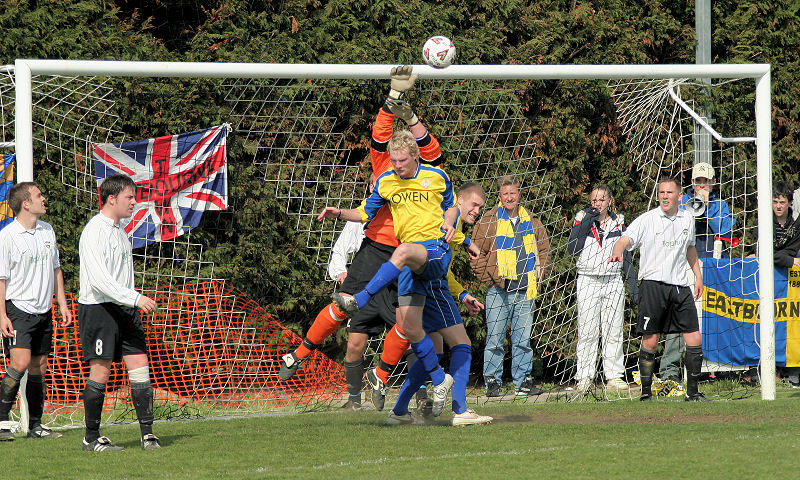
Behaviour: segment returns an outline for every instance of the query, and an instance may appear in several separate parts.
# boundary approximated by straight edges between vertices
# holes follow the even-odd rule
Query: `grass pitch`
[[[50,440],[19,439],[0,444],[0,470],[7,479],[189,479],[214,478],[337,479],[434,478],[439,479],[548,478],[795,478],[800,450],[800,391],[780,388],[777,401],[767,402],[754,398],[732,401],[720,400],[703,404],[667,399],[643,403],[637,401],[517,403],[492,402],[474,406],[480,413],[496,416],[494,425],[451,428],[447,412],[431,426],[385,427],[386,412],[365,411],[352,413],[327,412],[245,418],[160,422],[154,427],[165,448],[156,452],[140,451],[137,425],[104,426],[102,433],[128,449],[122,452],[81,452],[82,430],[65,430],[62,438]]]

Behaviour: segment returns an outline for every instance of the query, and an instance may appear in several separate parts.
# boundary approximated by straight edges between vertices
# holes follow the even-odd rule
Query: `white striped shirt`
[[[30,314],[42,314],[52,309],[54,285],[54,270],[60,268],[60,263],[55,234],[52,226],[45,222],[37,220],[34,230],[26,230],[20,222],[15,219],[0,231],[0,279],[6,279],[6,300],[11,300],[15,307]]]
[[[679,209],[674,217],[667,216],[660,206],[641,215],[630,224],[622,236],[630,238],[631,244],[628,250],[640,248],[640,257],[638,279],[658,281],[672,285],[689,286],[689,280],[686,274],[688,264],[686,255],[688,247],[695,245],[695,237],[694,218],[685,210]]]
[[[330,278],[335,281],[340,274],[346,272],[349,255],[359,250],[365,236],[364,231],[364,224],[357,222],[346,222],[331,251],[331,255],[327,270]]]
[[[125,306],[136,306],[140,294],[134,290],[134,274],[131,243],[125,231],[102,213],[98,213],[86,224],[81,235],[79,245],[80,269],[80,278],[79,303],[86,305],[110,302]]]

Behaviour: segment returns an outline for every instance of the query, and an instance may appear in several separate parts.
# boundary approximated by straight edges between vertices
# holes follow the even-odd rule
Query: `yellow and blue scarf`
[[[517,254],[514,247],[515,237],[513,225],[505,208],[499,203],[497,210],[496,250],[499,276],[504,279],[517,280]],[[537,292],[536,259],[538,252],[530,215],[523,207],[519,205],[518,210],[520,232],[522,236],[526,255],[525,270],[528,276],[528,281],[526,294],[528,299],[536,298]]]

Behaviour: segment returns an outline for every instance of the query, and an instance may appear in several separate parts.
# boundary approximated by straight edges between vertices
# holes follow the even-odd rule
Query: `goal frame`
[[[636,65],[454,65],[440,70],[426,65],[414,65],[414,72],[422,78],[459,80],[470,79],[503,80],[587,80],[695,78],[751,78],[755,84],[755,136],[757,179],[759,287],[760,305],[774,305],[774,275],[772,233],[771,90],[771,69],[769,64]],[[14,66],[15,86],[15,150],[17,161],[17,181],[32,181],[34,177],[33,164],[32,75],[92,75],[142,77],[255,78],[314,79],[389,79],[393,64],[298,64],[262,63],[159,62],[17,59]],[[761,400],[775,400],[775,332],[773,307],[760,310]]]

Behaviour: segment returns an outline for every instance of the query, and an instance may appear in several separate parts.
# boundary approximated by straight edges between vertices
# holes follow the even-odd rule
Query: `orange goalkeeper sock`
[[[406,339],[405,334],[396,324],[385,336],[383,350],[380,361],[376,369],[377,376],[386,384],[388,379],[390,373],[399,362],[403,355],[410,345],[410,342]]]
[[[343,321],[347,318],[347,315],[339,310],[332,302],[320,311],[306,334],[303,342],[297,349],[295,353],[298,358],[305,358],[311,354],[313,350],[338,329]]]

